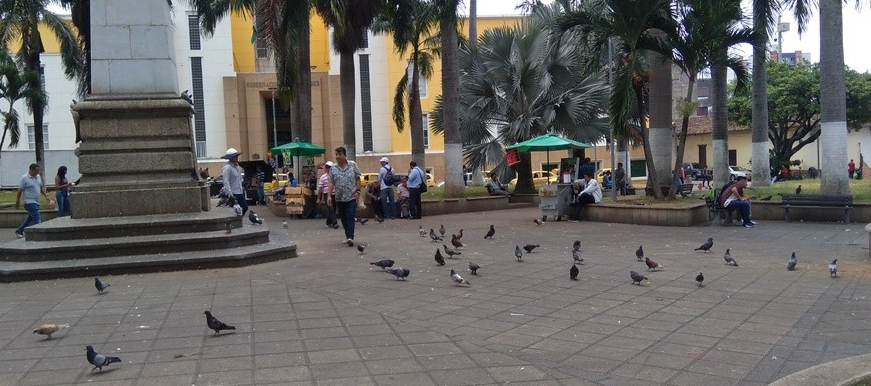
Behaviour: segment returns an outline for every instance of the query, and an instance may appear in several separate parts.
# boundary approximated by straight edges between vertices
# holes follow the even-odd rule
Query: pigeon
[[[733,258],[731,256],[730,252],[730,248],[727,248],[723,258],[724,258],[725,262],[727,265],[738,266],[738,265],[737,261]]]
[[[837,259],[834,259],[829,265],[829,269],[830,277],[834,278],[837,277],[837,273],[838,269],[837,264]]]
[[[380,224],[384,222],[385,221],[384,218],[380,217],[376,217],[375,220],[377,222]]]
[[[429,232],[429,235],[433,242],[443,241],[443,238],[438,236],[434,230],[434,229],[431,228]]]
[[[495,233],[495,229],[493,225],[491,224],[488,231],[484,237],[484,239],[492,239]]]
[[[39,334],[48,336],[46,339],[51,339],[53,333],[54,333],[60,329],[65,329],[70,327],[69,324],[42,324],[33,330],[33,334]]]
[[[468,267],[472,275],[477,275],[477,271],[480,267],[479,265],[472,262],[469,262],[469,266]]]
[[[638,261],[642,261],[644,257],[644,254],[643,245],[640,245],[638,249],[636,250],[635,254],[637,258]]]
[[[527,253],[531,253],[534,249],[540,246],[541,245],[535,244],[528,244],[523,247],[523,248]]]
[[[641,282],[649,279],[635,271],[630,271],[630,277],[632,280],[632,284],[642,285],[641,284]]]
[[[701,287],[705,285],[703,283],[704,279],[704,275],[700,272],[696,277],[695,280],[697,284],[697,286]]]
[[[374,265],[378,267],[382,268],[382,271],[387,270],[385,269],[391,267],[394,265],[394,261],[389,259],[382,259],[375,262],[370,262],[370,265]]]
[[[404,280],[409,276],[410,272],[410,270],[405,268],[399,267],[391,268],[393,267],[385,269],[387,272],[397,277],[397,280],[401,279]]]
[[[457,248],[465,247],[465,244],[462,243],[457,235],[452,235],[452,237],[451,242],[454,247]]]
[[[419,226],[419,233],[420,237],[425,237],[427,236],[427,232],[424,230],[422,226]]]
[[[288,224],[286,220],[282,220],[282,228],[284,229],[288,229]]]
[[[579,251],[581,246],[581,241],[579,240],[575,240],[573,244],[573,250],[575,251]]]
[[[650,258],[645,258],[645,262],[648,268],[648,270],[651,270],[656,271],[656,269],[661,267],[659,264],[649,259]]]
[[[439,230],[439,234],[440,232],[441,237],[445,237],[444,236],[446,232],[446,229],[444,228],[443,224],[441,224]]]
[[[517,245],[516,244],[514,253],[517,260],[519,263],[520,261],[521,263],[523,254],[521,248]]]
[[[580,251],[578,250],[573,250],[572,253],[573,262],[583,264],[584,260],[584,259],[581,255]]]
[[[226,224],[226,234],[228,234],[232,233],[232,226],[231,222],[228,221]]]
[[[434,256],[434,260],[436,261],[439,266],[441,266],[445,265],[445,262],[440,250],[440,249],[437,248]]]
[[[232,207],[234,212],[238,217],[242,217],[243,215],[243,211],[241,207],[238,203],[236,203],[232,205]]]
[[[236,330],[236,327],[228,325],[224,323],[213,317],[210,311],[204,311],[208,328],[214,330],[217,336],[221,330]]]
[[[450,257],[448,258],[453,258],[454,255],[461,255],[462,253],[458,251],[451,249],[450,250],[447,246],[443,244],[443,246],[445,253]]]
[[[184,100],[187,101],[192,107],[194,104],[194,102],[191,95],[189,94],[189,90],[185,90],[181,93],[180,97]]]
[[[455,282],[458,286],[462,284],[472,285],[468,281],[463,278],[457,273],[456,273],[454,269],[451,269],[450,274],[451,280]]]
[[[99,277],[95,277],[95,286],[99,293],[103,293],[107,288],[111,286],[111,284],[106,283],[102,281]]]
[[[259,217],[253,210],[249,212],[248,218],[250,222],[254,225],[261,225],[263,224],[263,220],[259,218]]]
[[[538,225],[539,225],[539,226],[543,224],[543,221],[539,219],[534,219],[533,222]]]
[[[770,195],[760,198],[760,201],[769,201],[771,200],[773,196],[771,195]]]
[[[578,269],[577,265],[573,264],[570,270],[570,279],[575,281],[578,280],[577,277],[579,273],[579,269]]]
[[[701,250],[705,252],[708,253],[713,245],[713,240],[712,238],[708,238],[708,240],[698,248],[694,249],[696,251]]]
[[[94,367],[91,371],[92,373],[95,369],[99,369],[101,373],[103,366],[107,366],[113,363],[120,363],[121,359],[118,357],[109,357],[96,353],[92,346],[88,345],[86,348],[87,355],[87,359],[90,364],[94,365]]]
[[[801,194],[802,190],[801,185],[798,185],[795,190],[795,194],[797,195]]]
[[[357,250],[358,250],[360,255],[363,255],[365,250],[366,246],[362,244],[358,244],[357,246]]]
[[[460,229],[459,233],[457,235],[457,239],[460,240],[462,239],[463,235],[463,229]]]
[[[787,268],[790,271],[796,270],[797,260],[796,256],[794,251],[788,261]]]
[[[364,225],[370,220],[367,218],[363,219],[359,218],[357,218],[354,220],[362,225]]]

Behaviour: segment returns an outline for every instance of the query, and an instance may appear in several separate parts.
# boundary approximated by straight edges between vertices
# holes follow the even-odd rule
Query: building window
[[[429,126],[428,113],[423,113],[422,116],[423,125],[422,129],[423,133],[423,143],[424,149],[428,149],[429,147]]]
[[[35,149],[34,128],[34,124],[28,124],[27,126],[28,146],[31,150]],[[48,124],[43,124],[43,141],[44,149],[48,150],[49,148]]]
[[[373,151],[373,117],[371,95],[371,85],[370,70],[369,55],[360,54],[359,57],[359,67],[360,81],[361,99],[362,121],[363,147],[363,151]]]
[[[368,36],[369,34],[369,30],[368,28],[363,31],[362,38],[362,40],[360,48],[363,49],[369,48],[369,40]]]
[[[199,19],[197,13],[188,13],[188,24],[189,30],[190,50],[201,50],[201,37]]]
[[[256,47],[255,54],[257,59],[269,59],[269,51],[268,46],[266,42],[262,36],[258,34],[255,41]]]
[[[427,98],[428,90],[427,79],[421,75],[419,79],[419,94],[420,98]],[[407,65],[407,69],[408,89],[410,93],[411,87],[411,83],[413,79],[413,65],[412,61],[408,61]]]
[[[206,157],[205,149],[206,139],[206,128],[203,95],[204,95],[203,84],[203,69],[201,57],[191,57],[192,98],[194,102],[194,133],[196,144],[196,152],[198,158]]]

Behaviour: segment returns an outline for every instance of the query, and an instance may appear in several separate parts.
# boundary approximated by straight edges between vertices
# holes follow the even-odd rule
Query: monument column
[[[79,128],[82,140],[78,152],[81,181],[73,193],[72,218],[87,218],[199,212],[209,209],[207,188],[196,176],[196,161],[191,124],[192,107],[179,96],[172,35],[171,9],[165,0],[90,0],[91,28],[91,94],[71,108],[79,115]]]

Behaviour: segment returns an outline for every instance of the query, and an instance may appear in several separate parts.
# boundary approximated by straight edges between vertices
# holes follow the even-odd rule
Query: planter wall
[[[509,208],[509,198],[506,196],[484,196],[459,199],[427,200],[422,201],[422,210],[424,216],[458,213],[500,210]],[[268,200],[269,210],[275,215],[281,217],[290,217],[287,213],[283,202],[278,202],[274,203]],[[375,217],[372,209],[361,204],[357,208],[357,218],[368,218]],[[325,217],[327,212],[327,206],[322,204],[318,209],[321,217]]]
[[[581,215],[582,220],[597,222],[624,223],[642,225],[671,226],[680,226],[685,227],[709,223],[709,211],[705,203],[700,203],[678,208],[656,207],[641,205],[614,204],[602,202],[598,204],[584,206]]]
[[[16,228],[27,218],[27,212],[23,210],[5,210],[0,212],[0,228]],[[52,209],[48,209],[44,210],[40,210],[41,221],[43,222],[57,218],[57,211]]]

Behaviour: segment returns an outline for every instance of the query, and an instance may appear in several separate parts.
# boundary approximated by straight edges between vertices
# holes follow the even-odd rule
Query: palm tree
[[[340,85],[343,116],[343,133],[344,143],[349,159],[354,160],[356,156],[355,105],[356,101],[355,69],[354,54],[363,47],[367,30],[372,24],[382,5],[382,0],[314,0],[315,8],[323,18],[327,26],[332,27],[332,41],[333,49],[340,54]]]
[[[469,0],[469,14],[468,18],[469,22],[469,44],[473,47],[477,45],[478,38],[477,19],[477,0]]]
[[[444,192],[447,197],[465,197],[465,188],[463,180],[463,147],[462,134],[460,130],[460,121],[459,106],[460,100],[459,87],[458,50],[458,28],[459,24],[457,13],[461,0],[434,0],[440,22],[441,52],[441,59],[442,67],[441,71],[442,91],[441,99],[444,103],[443,120],[445,174],[444,179]]]
[[[754,185],[763,186],[770,185],[769,171],[771,166],[769,161],[768,119],[767,74],[767,47],[771,29],[776,24],[774,15],[779,13],[781,5],[781,0],[753,0],[753,29],[759,37],[759,41],[753,45],[753,81],[752,85],[753,103],[751,127],[752,138],[751,157],[753,164],[753,171],[752,178]]]
[[[10,136],[10,147],[15,147],[19,144],[20,132],[20,116],[14,105],[20,100],[40,100],[42,104],[46,104],[46,97],[41,85],[40,74],[28,70],[21,71],[5,51],[0,50],[0,97],[8,106],[8,111],[0,111],[3,118],[3,133],[0,139],[0,149],[3,148],[7,134]]]
[[[846,93],[843,40],[842,0],[820,0],[820,55],[821,133],[821,174],[820,192],[827,194],[850,195],[847,172],[843,169],[847,162]]]
[[[460,116],[466,157],[472,168],[479,168],[485,160],[498,164],[494,171],[504,174],[507,170],[504,157],[504,146],[552,132],[577,140],[592,142],[601,139],[607,131],[607,125],[598,117],[604,111],[608,89],[600,75],[586,68],[584,58],[579,48],[580,34],[573,32],[560,33],[549,30],[546,20],[550,13],[542,13],[514,27],[502,27],[485,31],[476,49],[466,46],[460,50],[461,78]],[[530,153],[521,153],[515,192],[534,192]],[[436,132],[443,132],[446,101],[440,100],[434,112],[433,126]]]
[[[18,48],[15,58],[18,65],[31,72],[40,73],[41,67],[41,55],[44,51],[39,25],[45,25],[60,44],[61,60],[67,79],[84,78],[84,59],[81,40],[69,24],[58,15],[48,10],[49,0],[13,0],[0,2],[0,47]],[[27,103],[33,114],[35,151],[36,162],[44,171],[44,151],[43,122],[46,105],[44,98],[28,98]],[[45,88],[40,77],[40,89]],[[12,45],[20,41],[20,46],[16,47]]]
[[[438,37],[433,34],[438,21],[432,3],[421,0],[401,0],[397,1],[388,1],[384,10],[373,25],[372,32],[391,32],[396,51],[402,56],[409,52],[409,69],[396,85],[393,108],[393,119],[398,131],[402,132],[405,125],[405,104],[408,103],[410,133],[412,148],[412,158],[421,168],[425,168],[424,129],[420,99],[420,77],[427,79],[432,77],[434,57],[438,52],[439,46]]]

